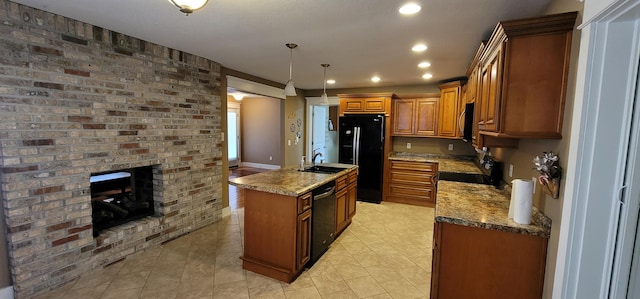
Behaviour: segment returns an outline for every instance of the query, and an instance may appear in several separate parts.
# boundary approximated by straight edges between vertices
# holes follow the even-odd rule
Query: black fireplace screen
[[[92,174],[90,178],[91,186],[91,197],[92,209],[93,231],[94,236],[98,235],[100,231],[134,220],[149,216],[154,214],[153,195],[153,176],[152,165],[130,169]]]

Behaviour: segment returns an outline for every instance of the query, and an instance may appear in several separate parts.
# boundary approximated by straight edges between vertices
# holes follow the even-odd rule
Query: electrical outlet
[[[407,143],[406,145],[407,149],[411,149],[411,143]]]
[[[448,150],[450,151],[453,151],[454,147],[453,144],[449,144],[448,146]]]
[[[291,146],[291,140],[288,140],[288,146]]]
[[[508,173],[509,177],[513,177],[513,164],[511,164],[509,165],[509,169]]]
[[[533,184],[533,188],[532,189],[534,195],[536,192],[537,179],[534,177],[532,177]]]
[[[272,161],[273,159],[273,157],[271,156],[269,156],[269,160]]]

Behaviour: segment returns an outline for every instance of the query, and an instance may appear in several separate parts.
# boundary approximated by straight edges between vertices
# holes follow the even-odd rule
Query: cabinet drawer
[[[336,179],[336,190],[338,191],[343,189],[347,186],[348,182],[348,176],[346,175],[344,175]]]
[[[435,173],[437,170],[436,164],[432,163],[413,162],[403,161],[391,161],[391,170],[408,170],[418,172],[431,172]]]
[[[390,196],[403,197],[412,199],[427,200],[431,200],[433,197],[433,188],[425,188],[413,187],[404,185],[390,184],[390,188],[389,192]]]
[[[431,187],[433,185],[432,181],[434,176],[432,174],[424,173],[419,173],[397,172],[391,172],[390,179],[391,183],[412,185],[417,186]]]
[[[309,192],[297,198],[297,210],[298,214],[299,214],[311,208],[312,204],[312,194],[313,193]]]

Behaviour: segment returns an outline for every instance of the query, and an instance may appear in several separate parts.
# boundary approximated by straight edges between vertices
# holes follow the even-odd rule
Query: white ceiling
[[[338,88],[411,85],[431,83],[465,75],[467,66],[481,40],[486,39],[499,21],[540,15],[551,0],[414,0],[423,7],[418,14],[411,16],[400,15],[397,8],[409,1],[370,0],[212,0],[201,10],[186,16],[167,0],[14,0],[12,1],[41,9],[214,60],[229,68],[280,83],[286,83],[289,75],[289,50],[284,43],[292,42],[300,45],[293,53],[293,80],[298,89],[323,89],[323,63],[329,63],[327,78],[336,79],[337,83],[327,89]],[[417,42],[425,42],[429,48],[424,53],[413,53],[410,48]],[[424,60],[430,61],[432,66],[425,70],[417,68],[417,64]],[[425,71],[433,74],[433,79],[425,80],[420,77]],[[383,79],[377,84],[370,81],[374,73]]]

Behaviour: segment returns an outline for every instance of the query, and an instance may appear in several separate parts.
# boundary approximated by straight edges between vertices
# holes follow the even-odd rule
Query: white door
[[[240,108],[230,107],[229,106],[227,119],[228,119],[227,129],[228,143],[228,155],[229,167],[235,167],[239,165],[240,155]]]

